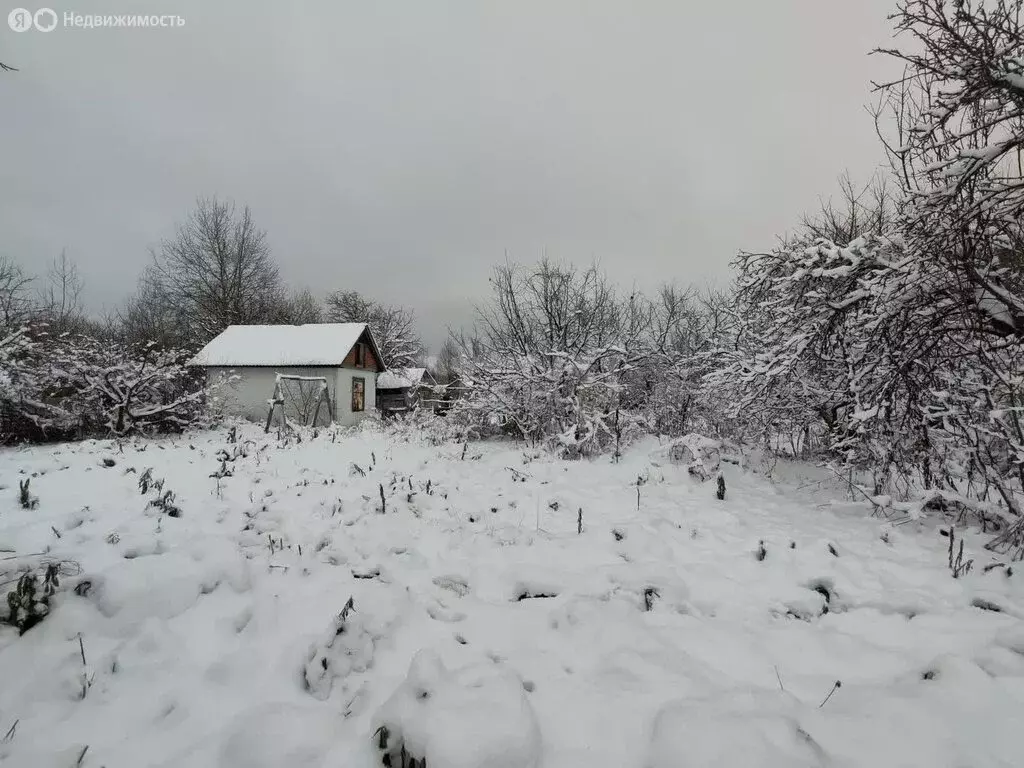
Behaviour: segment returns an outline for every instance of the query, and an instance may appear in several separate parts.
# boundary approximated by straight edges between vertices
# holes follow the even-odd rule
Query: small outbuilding
[[[437,382],[426,368],[411,367],[386,371],[378,377],[376,393],[377,407],[385,417],[413,410],[421,406],[434,407],[434,390]]]
[[[215,394],[225,413],[257,421],[265,421],[272,404],[286,417],[297,424],[319,426],[332,421],[342,425],[353,425],[359,422],[376,403],[376,379],[384,370],[379,351],[368,326],[363,323],[327,323],[298,325],[231,325],[205,346],[189,363],[206,370],[208,384],[218,384]]]

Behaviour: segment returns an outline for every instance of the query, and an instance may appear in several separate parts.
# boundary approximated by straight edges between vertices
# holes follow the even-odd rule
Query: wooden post
[[[280,381],[276,380],[274,390],[268,411],[267,421],[265,427],[265,433],[269,432],[270,425],[271,425],[274,408],[278,405],[282,405],[282,420],[283,418],[283,400],[280,391]]]
[[[323,382],[319,393],[312,421],[312,426],[317,427],[317,421],[322,403],[326,405],[328,419],[333,421],[330,397],[327,383]]]

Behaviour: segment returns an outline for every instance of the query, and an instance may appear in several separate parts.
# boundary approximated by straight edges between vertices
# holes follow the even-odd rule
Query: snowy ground
[[[51,615],[23,636],[7,626],[0,631],[0,758],[12,766],[376,767],[384,740],[400,765],[400,743],[433,768],[756,766],[1020,766],[1024,695],[1024,573],[984,572],[979,539],[967,538],[976,571],[958,581],[951,578],[935,520],[885,530],[861,505],[823,502],[842,489],[769,483],[762,475],[726,465],[727,499],[656,456],[657,442],[633,447],[621,462],[565,463],[499,445],[435,446],[399,440],[373,429],[282,446],[256,429],[243,429],[247,455],[226,464],[233,476],[214,479],[227,430],[134,444],[91,442],[0,452],[0,547],[13,556],[74,561]],[[174,518],[146,505],[159,491],[139,492],[139,476],[149,467],[182,512]],[[16,483],[29,475],[38,509],[19,508]]]

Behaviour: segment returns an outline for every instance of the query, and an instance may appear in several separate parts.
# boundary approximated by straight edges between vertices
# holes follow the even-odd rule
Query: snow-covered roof
[[[190,361],[190,365],[243,367],[250,366],[339,366],[367,328],[365,323],[332,323],[296,325],[231,325],[211,341]]]
[[[376,386],[377,389],[394,389],[411,387],[416,386],[423,382],[424,377],[427,372],[427,368],[417,367],[396,369],[382,373],[377,377]]]

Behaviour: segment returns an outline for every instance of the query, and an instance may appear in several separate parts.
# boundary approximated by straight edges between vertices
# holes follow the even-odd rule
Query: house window
[[[352,394],[351,409],[353,413],[365,411],[365,379],[360,377],[353,377],[352,382]]]
[[[362,343],[357,343],[355,350],[356,353],[355,358],[355,363],[357,367],[366,367],[366,346]]]

